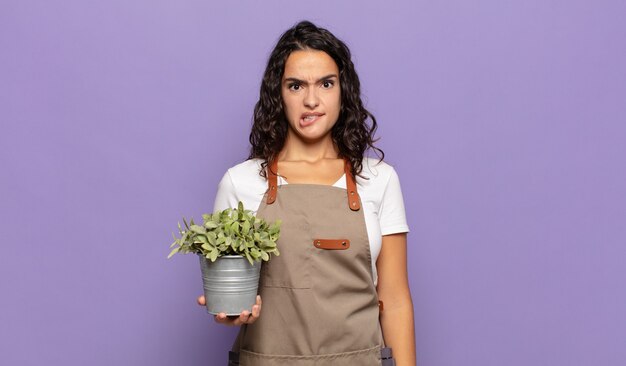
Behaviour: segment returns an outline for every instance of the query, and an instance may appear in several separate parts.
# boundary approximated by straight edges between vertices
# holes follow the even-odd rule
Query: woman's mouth
[[[322,114],[318,114],[320,115],[314,114],[316,115],[307,115],[300,119],[300,126],[302,127],[306,127],[314,123],[320,118],[324,115]]]

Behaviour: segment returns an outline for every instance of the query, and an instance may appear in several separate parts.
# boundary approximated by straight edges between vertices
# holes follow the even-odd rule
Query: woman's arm
[[[382,239],[382,248],[376,263],[378,276],[377,290],[379,298],[384,304],[384,309],[381,313],[380,320],[386,346],[391,347],[393,352],[393,357],[396,361],[396,366],[416,366],[416,360],[413,305],[408,283],[406,246],[407,242],[407,233],[385,235]]]

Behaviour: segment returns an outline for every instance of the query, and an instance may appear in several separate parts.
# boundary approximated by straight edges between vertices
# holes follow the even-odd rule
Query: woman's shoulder
[[[393,166],[385,161],[381,161],[377,158],[364,157],[362,165],[362,170],[359,177],[357,176],[356,181],[362,196],[365,200],[374,202],[379,204],[382,202],[384,194],[389,188],[395,186],[398,180],[397,175]]]
[[[262,160],[260,159],[254,158],[252,159],[248,159],[235,165],[228,168],[229,174],[241,175],[242,174],[250,174],[256,170],[257,175],[261,166]]]
[[[214,207],[214,211],[222,210],[226,208],[236,207],[239,201],[243,202],[244,206],[249,209],[256,210],[263,196],[266,186],[266,180],[258,174],[261,164],[260,159],[249,159],[230,167],[223,176],[218,186]]]
[[[364,157],[362,164],[362,170],[360,175],[369,179],[357,178],[357,182],[365,184],[369,183],[368,185],[374,184],[378,185],[381,184],[385,184],[389,180],[391,176],[396,174],[394,167],[388,163],[377,158]]]
[[[249,184],[256,185],[261,184],[265,185],[265,179],[259,174],[261,167],[262,159],[249,159],[228,168],[227,173],[232,181],[237,185],[242,184]]]

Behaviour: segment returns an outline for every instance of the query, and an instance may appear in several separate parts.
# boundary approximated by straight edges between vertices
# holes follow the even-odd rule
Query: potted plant
[[[244,310],[250,310],[256,298],[262,261],[269,261],[272,255],[280,255],[276,243],[279,237],[281,220],[278,220],[270,225],[262,219],[255,217],[250,210],[245,209],[240,201],[237,209],[231,208],[211,214],[202,214],[203,225],[196,225],[192,218],[189,223],[183,218],[184,228],[178,223],[180,238],[174,235],[174,242],[169,246],[175,248],[168,254],[168,259],[177,253],[194,253],[199,256],[203,280],[207,311],[211,314],[225,313],[229,315],[238,315]]]

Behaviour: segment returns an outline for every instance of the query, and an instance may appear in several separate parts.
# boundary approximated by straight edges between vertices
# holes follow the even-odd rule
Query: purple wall
[[[410,277],[416,317],[418,364],[437,366],[478,365],[626,365],[626,268],[626,66],[626,5],[620,1],[398,1],[386,3],[357,1],[286,2],[131,1],[4,1],[0,5],[0,209],[1,255],[0,365],[223,365],[235,329],[217,325],[194,300],[201,292],[200,269],[194,256],[166,257],[177,220],[211,211],[216,185],[226,168],[245,158],[252,110],[266,58],[280,33],[300,19],[309,19],[332,31],[350,45],[362,82],[367,105],[380,121],[380,144],[399,173],[403,185],[409,222]]]

